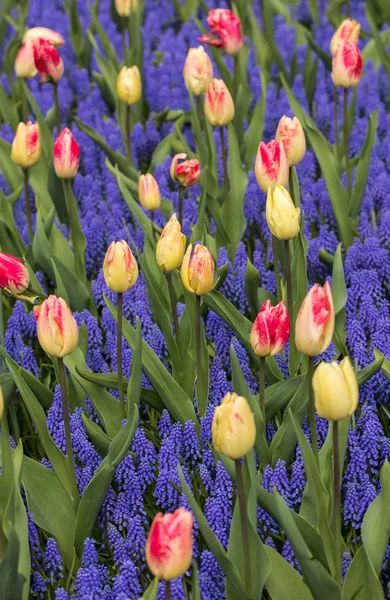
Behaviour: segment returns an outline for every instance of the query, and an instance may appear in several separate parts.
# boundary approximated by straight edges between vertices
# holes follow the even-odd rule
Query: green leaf
[[[83,412],[82,414],[82,420],[85,427],[87,431],[89,437],[100,455],[100,456],[105,457],[108,451],[109,445],[111,440],[97,424],[89,419]]]
[[[265,546],[266,553],[271,564],[270,572],[266,582],[267,591],[272,600],[285,600],[286,596],[286,590],[288,590],[288,596],[289,600],[312,600],[313,597],[309,589],[299,574],[279,553],[269,546]]]
[[[146,591],[144,592],[142,596],[143,600],[156,600],[157,597],[159,580],[158,577],[155,577],[148,587]]]
[[[351,199],[350,214],[353,219],[358,219],[360,212],[362,202],[366,187],[369,172],[372,150],[375,143],[378,123],[378,111],[377,109],[370,115],[369,119],[367,133],[363,148],[357,166],[355,176],[355,181],[352,193]]]
[[[18,563],[20,551],[20,543],[16,531],[12,528],[9,533],[7,549],[3,559],[0,565],[0,597],[9,600],[21,600],[21,598],[25,599],[23,588],[29,585],[21,573],[18,572]]]
[[[237,138],[233,124],[231,122],[228,126],[228,167],[230,183],[230,188],[229,193],[224,205],[224,217],[226,225],[226,229],[230,243],[229,246],[229,257],[233,257],[238,244],[241,240],[245,230],[246,222],[243,211],[243,205],[245,193],[247,185],[247,174],[241,163],[240,153]]]
[[[302,383],[304,375],[300,375],[295,377],[291,377],[266,388],[265,393],[265,397],[266,401],[265,404],[266,420],[269,421],[281,409],[290,401]]]
[[[365,46],[362,51],[363,64],[366,64],[370,59],[373,62],[375,70],[378,70],[381,64],[381,59],[377,50],[375,39],[371,39]],[[382,39],[385,48],[390,45],[390,27],[379,34]]]
[[[0,170],[4,178],[11,190],[13,190],[20,186],[22,182],[22,172],[20,168],[11,160],[11,145],[2,138],[0,138]]]
[[[345,578],[343,587],[342,600],[384,600],[383,589],[370,561],[366,553],[364,545],[359,548],[352,561],[347,571]]]
[[[128,420],[131,416],[131,413],[134,405],[138,407],[140,402],[142,390],[142,335],[141,324],[138,316],[137,315],[136,324],[136,335],[135,346],[132,358],[131,366],[130,379],[127,389],[126,402],[126,414]]]
[[[365,13],[369,24],[372,31],[377,53],[386,71],[388,77],[390,78],[390,58],[388,54],[387,49],[383,40],[377,29],[374,18],[369,6],[365,5]]]
[[[201,372],[198,378],[198,371],[196,353],[196,300],[195,295],[185,290],[184,293],[186,306],[188,309],[188,315],[190,326],[188,329],[189,334],[189,343],[186,343],[186,340],[181,341],[181,346],[182,356],[187,351],[195,366],[196,384],[196,397],[198,410],[201,416],[205,414],[207,409],[209,386],[209,356],[202,319],[200,322],[200,340]],[[187,370],[183,369],[183,379],[188,378]],[[191,390],[190,398],[193,392]],[[191,366],[189,371],[192,371]]]
[[[69,221],[71,225],[71,232],[74,254],[75,272],[76,276],[80,281],[85,283],[87,280],[86,276],[85,259],[86,241],[80,222],[77,203],[73,193],[72,187],[69,179],[63,180],[65,193],[67,200],[67,206],[69,213]]]
[[[198,570],[197,565],[195,560],[193,560],[192,567],[192,600],[201,600],[201,596],[199,578]]]

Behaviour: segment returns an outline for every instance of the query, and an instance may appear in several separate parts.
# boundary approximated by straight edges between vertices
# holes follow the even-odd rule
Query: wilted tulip
[[[29,272],[21,260],[11,255],[4,253],[0,253],[0,288],[11,294],[21,295],[29,285],[30,281]]]
[[[54,168],[57,176],[62,179],[71,179],[77,174],[79,166],[80,149],[71,132],[67,127],[58,136],[54,145],[54,154],[53,158]]]
[[[64,299],[51,295],[39,306],[35,306],[33,310],[37,325],[38,341],[45,352],[50,355],[61,358],[71,353],[76,346],[78,341],[78,326],[69,307]]]
[[[149,172],[145,175],[141,175],[139,179],[138,190],[138,194],[140,203],[142,207],[146,210],[153,211],[159,208],[161,203],[161,197],[159,187],[157,182],[155,178]]]
[[[222,454],[233,459],[238,459],[244,456],[253,448],[256,437],[256,429],[254,416],[248,403],[245,398],[234,393],[227,393],[222,402],[215,410],[212,423],[212,439],[215,449]]]
[[[322,288],[318,283],[312,287],[306,296],[302,304],[296,321],[295,334],[295,341],[297,349],[307,355],[314,357],[324,352],[329,346],[332,340],[335,322],[335,316],[332,295],[329,283],[327,281]]]
[[[117,293],[123,293],[134,286],[138,278],[138,266],[129,246],[123,239],[119,242],[112,242],[107,251],[103,265],[104,278],[107,286],[113,291]]]
[[[361,25],[356,21],[348,18],[343,20],[332,37],[330,45],[330,49],[332,56],[336,53],[338,46],[341,41],[346,42],[353,42],[358,43],[360,32]]]
[[[290,322],[288,313],[283,300],[275,306],[271,305],[270,300],[267,300],[261,308],[253,324],[250,336],[250,342],[255,354],[261,357],[269,356],[273,356],[279,353],[283,348],[287,342],[290,334]]]
[[[300,209],[296,208],[287,189],[282,186],[277,187],[268,189],[266,205],[266,218],[268,226],[272,234],[280,240],[288,240],[297,236],[300,230],[299,219]]]
[[[288,186],[289,169],[289,165],[286,152],[282,143],[272,139],[268,144],[261,142],[258,149],[255,164],[255,173],[258,184],[263,191],[267,192],[269,187],[275,187],[280,185],[284,186]]]
[[[206,94],[204,109],[206,117],[213,126],[223,127],[233,120],[235,112],[234,103],[231,95],[223,80],[213,79],[210,84]]]
[[[213,287],[214,273],[214,260],[208,248],[201,244],[196,244],[192,252],[192,244],[190,244],[183,259],[181,269],[181,280],[186,289],[190,292],[195,293],[199,296],[209,293]]]
[[[333,82],[336,87],[349,88],[356,86],[359,82],[362,76],[363,64],[361,53],[356,43],[352,41],[348,42],[341,41],[338,46],[332,62],[332,78]]]
[[[187,90],[196,96],[206,93],[213,76],[213,69],[211,61],[202,45],[197,48],[190,48],[187,55],[183,71],[183,76]]]
[[[201,42],[209,44],[220,48],[231,56],[236,56],[242,48],[243,43],[243,39],[241,31],[241,21],[230,9],[214,9],[209,11],[207,21],[211,31],[211,35],[205,33],[202,37],[198,38]]]
[[[137,66],[129,67],[123,66],[117,77],[116,84],[116,88],[118,99],[129,106],[136,104],[142,96],[142,84],[139,70]]]
[[[313,386],[316,410],[320,417],[334,421],[344,419],[352,415],[358,406],[358,400],[359,396],[358,383],[349,358],[345,357],[339,365],[337,362],[328,363],[322,362],[316,369],[313,376]]]
[[[20,122],[19,124],[12,144],[11,155],[12,161],[24,169],[28,169],[36,165],[40,158],[41,154],[41,147],[40,132],[38,124],[34,124],[30,121],[26,123]]]
[[[186,236],[181,231],[180,223],[177,221],[176,214],[174,213],[164,228],[156,246],[156,261],[159,267],[164,271],[170,273],[181,265],[185,251],[186,241]]]
[[[306,144],[305,135],[301,124],[297,116],[292,119],[284,115],[279,122],[276,134],[276,140],[282,143],[286,152],[290,168],[291,167],[297,165],[304,157],[306,150]]]
[[[176,182],[180,183],[181,186],[185,187],[189,187],[195,185],[199,179],[201,173],[200,170],[200,162],[196,159],[190,159],[180,163],[177,162],[181,159],[185,159],[187,155],[184,153],[179,153],[174,156],[171,163],[170,172],[171,178]]]
[[[41,83],[49,82],[56,83],[62,77],[64,70],[63,62],[55,46],[49,41],[42,38],[33,41],[34,59],[36,68],[41,77]]]

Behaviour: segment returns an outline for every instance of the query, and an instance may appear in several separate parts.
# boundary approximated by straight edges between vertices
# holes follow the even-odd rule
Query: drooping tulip
[[[243,39],[241,31],[241,21],[230,9],[213,9],[209,11],[207,21],[212,34],[205,34],[197,39],[203,43],[209,44],[220,48],[230,56],[236,56],[242,48],[243,43]]]
[[[255,354],[261,357],[276,355],[281,351],[287,342],[290,334],[290,321],[288,313],[283,300],[275,306],[271,305],[270,300],[267,300],[261,308],[253,324],[250,336],[250,342]]]
[[[33,310],[37,325],[38,341],[45,352],[50,355],[56,357],[61,358],[71,353],[78,343],[78,326],[69,307],[64,299],[51,295],[39,306],[35,306]]]
[[[48,82],[57,83],[61,78],[64,71],[64,64],[55,46],[49,41],[40,37],[39,39],[34,40],[33,45],[35,66],[41,78],[42,83]]]
[[[179,153],[174,156],[171,163],[170,172],[171,178],[182,186],[185,187],[189,187],[195,185],[199,179],[201,173],[199,160],[194,159],[185,160],[179,164],[179,160],[184,159],[188,156],[184,153]]]

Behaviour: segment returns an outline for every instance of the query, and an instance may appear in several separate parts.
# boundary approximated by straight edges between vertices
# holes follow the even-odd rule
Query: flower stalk
[[[338,426],[338,421],[332,421],[333,429],[333,464],[334,476],[333,480],[334,488],[334,496],[333,500],[334,506],[334,532],[336,561],[336,580],[339,585],[341,585],[341,543],[340,545],[341,537],[341,502],[340,479],[339,447]]]
[[[236,475],[240,516],[241,527],[244,558],[244,573],[246,589],[249,597],[251,597],[251,588],[250,565],[249,540],[248,527],[248,520],[246,506],[245,489],[243,479],[241,459],[235,459]]]
[[[33,239],[33,232],[32,219],[30,202],[29,189],[29,178],[28,169],[23,169],[24,189],[26,213],[28,228],[29,239],[30,245],[32,245]]]
[[[173,319],[174,323],[176,339],[177,343],[179,344],[180,335],[179,322],[178,318],[176,301],[171,272],[167,272],[167,278],[168,288],[170,300]]]
[[[123,419],[125,416],[125,406],[124,393],[123,378],[122,355],[122,328],[123,306],[123,293],[118,293],[117,314],[117,360],[118,382],[119,399],[123,416]]]
[[[310,429],[312,450],[317,464],[319,460],[318,455],[318,447],[316,425],[316,418],[315,403],[313,385],[314,363],[314,357],[310,356],[308,358],[308,385],[309,399],[308,416]]]
[[[58,84],[57,82],[53,82],[54,101],[55,107],[56,126],[57,130],[57,135],[59,135],[61,128],[60,108],[59,99],[58,88]]]
[[[79,499],[79,495],[76,478],[74,458],[71,437],[69,414],[69,406],[67,382],[64,363],[62,357],[58,357],[58,376],[61,389],[62,403],[64,427],[65,433],[68,467],[72,491],[73,504],[77,506]]]

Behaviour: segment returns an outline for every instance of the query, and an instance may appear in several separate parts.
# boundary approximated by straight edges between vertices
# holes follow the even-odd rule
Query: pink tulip
[[[280,352],[287,342],[290,334],[290,322],[288,313],[283,300],[277,306],[271,306],[270,300],[267,300],[261,308],[256,318],[251,331],[250,338],[250,342],[254,351],[257,355],[262,357],[269,356],[273,356]]]

